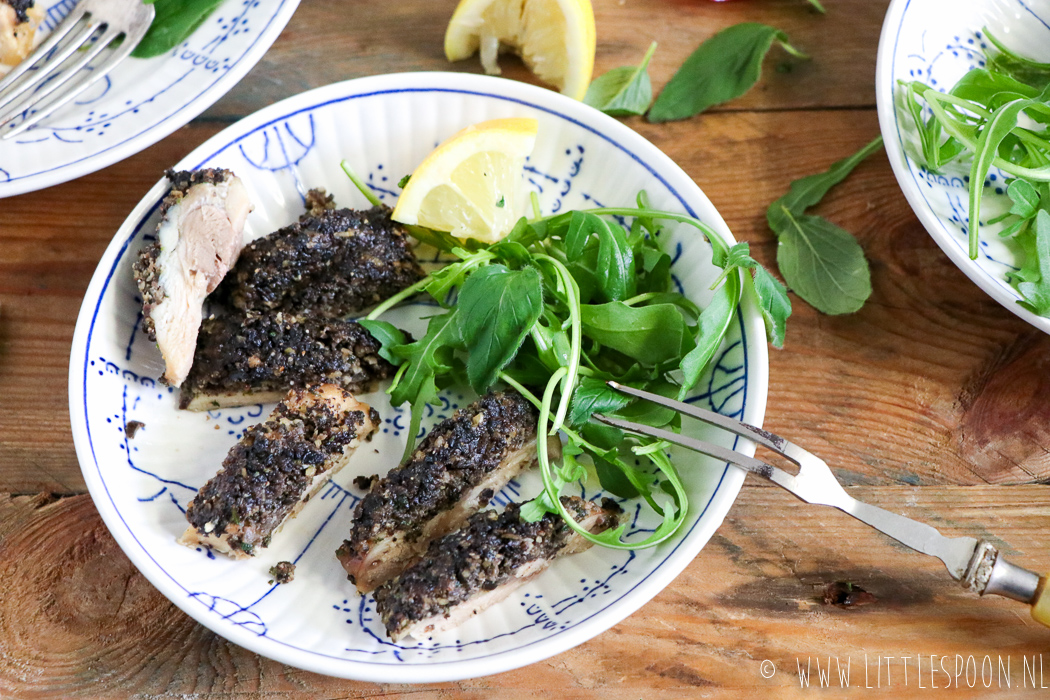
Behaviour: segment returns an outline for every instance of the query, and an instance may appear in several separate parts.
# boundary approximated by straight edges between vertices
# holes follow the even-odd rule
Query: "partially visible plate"
[[[995,234],[1003,225],[986,226],[981,221],[979,257],[972,261],[967,254],[969,161],[952,163],[940,173],[932,173],[910,155],[921,152],[909,117],[902,118],[895,106],[898,80],[919,80],[946,93],[969,69],[984,66],[984,50],[990,46],[982,30],[987,27],[1012,50],[1040,61],[1050,61],[1050,2],[1046,0],[952,0],[893,0],[885,18],[879,43],[876,76],[878,116],[889,160],[904,194],[925,228],[951,260],[974,282],[1006,308],[1043,332],[1050,333],[1050,318],[1037,316],[1019,305],[1020,294],[1007,282],[1007,273],[1018,268],[1018,250]],[[1010,208],[1001,170],[993,168],[986,182],[981,214],[988,220]]]
[[[652,598],[692,561],[725,517],[743,481],[742,471],[689,453],[675,455],[693,506],[679,537],[653,549],[631,553],[597,548],[560,560],[544,575],[455,631],[394,644],[386,638],[370,597],[358,596],[333,554],[348,533],[353,508],[364,493],[351,485],[355,475],[383,474],[398,462],[403,449],[406,415],[379,392],[361,397],[383,416],[383,428],[257,559],[241,563],[175,544],[186,524],[182,510],[198,488],[213,475],[245,427],[263,419],[269,405],[194,414],[176,409],[176,395],[154,381],[163,369],[159,353],[140,330],[141,303],[132,280],[131,262],[153,233],[166,184],[160,181],[133,211],[103,256],[85,297],[74,338],[70,367],[70,408],[77,453],[92,496],[111,533],[141,572],[177,605],[212,630],[245,647],[288,664],[331,675],[380,682],[428,682],[480,676],[519,667],[571,648],[612,626]],[[280,102],[227,128],[177,164],[176,168],[227,167],[241,175],[258,206],[246,223],[250,236],[263,235],[298,218],[306,188],[324,186],[343,207],[367,205],[338,167],[346,157],[387,203],[397,198],[397,185],[438,143],[466,125],[495,117],[532,116],[539,120],[538,144],[527,165],[528,179],[546,213],[603,205],[632,205],[638,190],[646,188],[655,207],[695,214],[731,240],[731,234],[711,203],[680,168],[634,131],[591,108],[547,90],[491,77],[438,73],[379,76],[330,85]],[[691,400],[759,426],[763,421],[768,381],[766,342],[760,312],[748,301],[740,310],[710,374],[700,382]],[[703,307],[717,273],[708,243],[689,227],[674,227],[661,234],[674,255],[673,278],[683,292]],[[539,477],[529,473],[496,496],[496,503],[526,499],[540,492]],[[466,392],[446,392],[426,422],[427,427],[472,400]],[[417,332],[434,307],[408,306],[391,319]],[[281,559],[298,563],[294,583],[273,586],[266,570]],[[692,426],[704,438],[752,455],[753,448],[717,430]],[[629,514],[635,536],[657,525],[654,519],[631,506]],[[130,439],[124,429],[132,419],[145,425]],[[587,498],[601,496],[594,483],[581,486]]]
[[[94,172],[143,150],[190,121],[232,88],[259,60],[276,39],[298,6],[299,0],[227,0],[185,42],[167,54],[150,59],[127,58],[103,80],[40,125],[11,140],[0,142],[0,198],[38,190]],[[37,0],[46,13],[40,31],[51,31],[76,5],[76,0]]]

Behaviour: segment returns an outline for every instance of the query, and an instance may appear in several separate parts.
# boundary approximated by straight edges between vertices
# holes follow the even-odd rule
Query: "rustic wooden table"
[[[131,159],[74,182],[0,202],[0,493],[0,697],[359,697],[413,693],[415,698],[516,696],[634,698],[808,696],[797,671],[817,659],[851,663],[853,692],[919,694],[948,686],[963,695],[1010,697],[1050,686],[1050,631],[1031,622],[1025,607],[1002,599],[978,600],[957,587],[937,561],[913,554],[838,512],[802,504],[778,489],[749,479],[721,529],[686,571],[643,609],[592,641],[544,662],[496,676],[420,687],[361,683],[327,678],[276,663],[235,646],[197,624],[164,598],[130,564],[100,521],[82,479],[71,439],[66,402],[67,361],[76,316],[91,273],[115,230],[164,169],[234,120],[286,96],[333,81],[393,71],[446,69],[441,40],[455,0],[338,3],[305,0],[278,41],[240,85],[188,126]],[[854,496],[938,526],[948,535],[987,536],[1020,562],[1044,572],[1050,565],[1050,416],[1050,339],[1011,315],[966,279],[931,241],[901,195],[884,154],[866,161],[818,210],[857,235],[871,262],[874,293],[862,312],[846,317],[821,316],[796,297],[785,349],[771,352],[767,426],[826,458]],[[745,97],[693,120],[660,125],[626,120],[691,174],[758,258],[774,268],[774,239],[765,226],[764,207],[797,178],[852,153],[878,133],[874,85],[875,53],[886,1],[826,0],[827,16],[816,15],[803,0],[755,0],[721,4],[698,0],[595,0],[598,40],[596,74],[637,61],[651,40],[660,42],[650,72],[658,90],[699,41],[733,22],[760,21],[780,27],[814,59],[778,72],[787,55],[773,49],[760,84]],[[836,607],[823,602],[824,587],[839,580],[856,584],[875,596],[866,606]],[[987,655],[997,668],[990,688],[971,689],[955,669],[972,655],[979,668]],[[999,658],[1011,664],[1010,687],[998,673]],[[511,62],[507,78],[529,80],[522,67]],[[1034,690],[1023,663],[1039,662]],[[478,73],[477,59],[450,68]]]

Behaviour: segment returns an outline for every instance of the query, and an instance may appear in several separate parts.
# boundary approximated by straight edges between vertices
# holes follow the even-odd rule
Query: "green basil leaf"
[[[817,310],[830,315],[851,313],[861,308],[871,293],[870,271],[862,249],[851,234],[820,217],[807,215],[793,216],[785,210],[789,224],[779,235],[777,259],[779,268],[788,286]]]
[[[778,348],[783,348],[786,330],[786,321],[791,313],[791,306],[786,287],[775,278],[763,267],[759,265],[754,269],[753,282],[753,287],[758,298],[760,310],[764,319],[768,341]]]
[[[651,58],[657,46],[657,42],[652,42],[638,67],[620,67],[607,72],[592,82],[583,99],[584,103],[613,116],[641,115],[648,109],[652,99],[652,90],[647,68]]]
[[[614,412],[626,406],[632,401],[630,397],[609,387],[604,381],[589,377],[585,377],[578,385],[573,394],[569,415],[569,424],[578,426],[587,423],[593,414]]]
[[[687,326],[677,307],[671,304],[660,304],[633,308],[621,302],[611,302],[600,305],[581,305],[581,317],[584,334],[606,347],[622,353],[644,365],[653,365],[675,359],[680,356],[684,342],[688,337]]]
[[[388,322],[376,320],[360,319],[357,323],[365,328],[381,345],[378,352],[381,357],[396,366],[402,364],[404,359],[393,354],[391,350],[394,346],[405,344],[407,339],[404,332]]]
[[[763,60],[774,41],[779,41],[788,52],[800,58],[806,57],[791,46],[785,33],[773,27],[757,23],[743,23],[728,27],[705,41],[690,55],[664,88],[647,116],[650,122],[657,122],[684,119],[694,116],[713,106],[729,101],[746,93],[759,79]]]
[[[1019,283],[1017,287],[1025,299],[1019,302],[1023,307],[1041,316],[1050,316],[1050,215],[1045,210],[1041,210],[1037,213],[1034,227],[1035,257],[1040,277],[1038,281],[1028,281]]]
[[[594,219],[599,242],[597,259],[595,268],[601,292],[607,301],[619,301],[633,296],[636,288],[635,269],[633,251],[628,243],[624,229],[617,224],[609,224],[599,217],[591,215]]]
[[[155,9],[155,17],[144,37],[130,54],[137,58],[149,58],[166,53],[183,42],[205,21],[223,0],[156,0],[152,3]]]
[[[564,237],[565,254],[567,260],[574,261],[581,256],[588,238],[594,229],[588,226],[589,218],[594,216],[580,211],[573,211],[567,231]]]
[[[854,154],[833,164],[827,171],[798,179],[791,183],[788,193],[773,202],[767,209],[767,220],[770,228],[777,233],[789,227],[790,223],[786,217],[785,211],[794,216],[804,214],[806,209],[819,203],[829,190],[847,177],[859,163],[875,152],[882,148],[883,141],[880,135]]]
[[[681,359],[681,368],[683,379],[678,398],[682,401],[699,380],[708,364],[720,345],[739,299],[738,276],[734,275],[716,291],[710,303],[701,314],[698,323],[696,347]]]
[[[514,271],[500,264],[490,264],[475,271],[469,276],[461,289],[457,303],[460,334],[468,351],[467,372],[471,386],[479,393],[483,393],[495,382],[497,374],[513,359],[525,337],[544,311],[541,275],[533,266]]]

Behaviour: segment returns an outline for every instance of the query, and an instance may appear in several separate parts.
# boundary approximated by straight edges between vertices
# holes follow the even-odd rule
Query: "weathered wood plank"
[[[827,16],[818,15],[804,0],[773,0],[721,3],[704,0],[593,0],[598,42],[594,75],[624,65],[637,65],[652,40],[660,44],[649,68],[655,90],[659,90],[700,42],[726,26],[747,21],[763,22],[786,31],[794,44],[813,58],[805,63],[791,58],[777,46],[770,52],[761,81],[750,94],[719,109],[738,110],[874,106],[875,48],[888,1],[829,0]],[[456,0],[403,0],[399,2],[354,2],[334,11],[330,3],[304,0],[279,39],[245,80],[205,113],[205,118],[230,119],[242,116],[285,97],[339,80],[392,72],[431,71],[482,72],[477,57],[450,65],[443,55],[443,33],[456,5]],[[506,77],[536,83],[519,61],[508,57],[500,60]]]
[[[921,653],[927,675],[929,655],[943,656],[954,675],[955,655],[1011,659],[1011,688],[995,685],[981,697],[1016,697],[1022,689],[1022,656],[1044,655],[1044,685],[1050,686],[1050,631],[1031,622],[1024,606],[1002,599],[977,599],[952,582],[938,561],[908,551],[837,511],[805,505],[780,490],[747,486],[714,540],[674,583],[636,614],[588,643],[541,663],[504,674],[455,683],[418,686],[365,684],[328,678],[284,666],[241,649],[206,630],[169,603],[134,568],[107,533],[88,498],[0,497],[0,570],[6,590],[0,601],[0,696],[26,698],[63,697],[126,698],[330,697],[353,698],[412,693],[413,697],[475,698],[518,693],[525,697],[740,697],[746,693],[773,692],[779,697],[805,697],[814,690],[800,691],[797,664],[830,656],[852,664],[850,687],[864,689],[864,653],[869,657],[869,684],[875,687],[875,658],[895,656],[889,691],[918,693],[914,657]],[[982,487],[852,487],[852,495],[939,526],[946,534],[984,536],[1007,546],[1013,561],[1043,571],[1050,569],[1050,543],[1044,538],[1050,497],[1048,486]],[[875,595],[872,604],[843,609],[822,602],[825,585],[845,580]],[[903,656],[912,656],[909,685],[903,684]],[[774,664],[777,672],[768,680],[760,673],[765,659]],[[937,669],[933,681],[943,688],[950,679]]]
[[[24,493],[82,493],[85,488],[71,441],[67,399],[68,360],[75,323],[85,290],[105,248],[134,206],[169,167],[221,128],[218,124],[183,128],[164,141],[119,164],[76,181],[45,190],[4,200],[0,207],[0,491]]]

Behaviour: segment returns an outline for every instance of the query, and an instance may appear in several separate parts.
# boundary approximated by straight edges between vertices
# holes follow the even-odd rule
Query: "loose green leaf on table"
[[[223,0],[152,0],[142,0],[147,4],[153,4],[155,9],[155,17],[146,34],[130,55],[139,58],[149,58],[163,54],[182,43],[205,21]]]
[[[787,51],[798,58],[809,58],[789,44],[787,35],[779,29],[759,23],[741,23],[727,28],[712,36],[690,55],[661,92],[648,114],[649,122],[660,122],[690,118],[711,107],[739,97],[748,91],[760,78],[762,61],[775,40]]]
[[[767,222],[775,233],[790,224],[786,219],[784,210],[795,216],[805,213],[806,209],[819,203],[830,189],[842,181],[865,159],[882,148],[883,144],[882,136],[878,136],[856,153],[833,164],[827,171],[804,177],[792,182],[787,193],[772,203],[767,210]]]
[[[817,310],[830,315],[851,313],[860,309],[871,293],[870,271],[862,249],[851,234],[821,217],[806,215],[793,216],[785,207],[784,213],[790,223],[779,233],[777,260],[780,271],[789,287]]]
[[[845,179],[859,163],[882,147],[882,136],[876,138],[853,155],[835,163],[825,172],[808,176],[792,182],[787,193],[773,202],[767,209],[767,221],[770,228],[778,237],[778,267],[788,286],[819,311],[833,315],[853,312],[861,308],[871,292],[869,267],[862,249],[851,234],[821,217],[804,214],[806,209],[819,203],[830,189]],[[759,280],[756,275],[756,293],[768,295],[762,301],[763,313],[775,313],[774,309],[790,303],[786,299],[776,300],[776,281],[771,278]],[[775,321],[771,333],[767,327],[771,341],[778,336]],[[773,321],[775,317],[770,315],[766,321]]]
[[[584,103],[613,116],[641,115],[647,111],[652,101],[652,90],[647,68],[651,58],[657,46],[656,41],[652,43],[638,66],[626,66],[613,69],[603,74],[591,83],[583,99]]]

